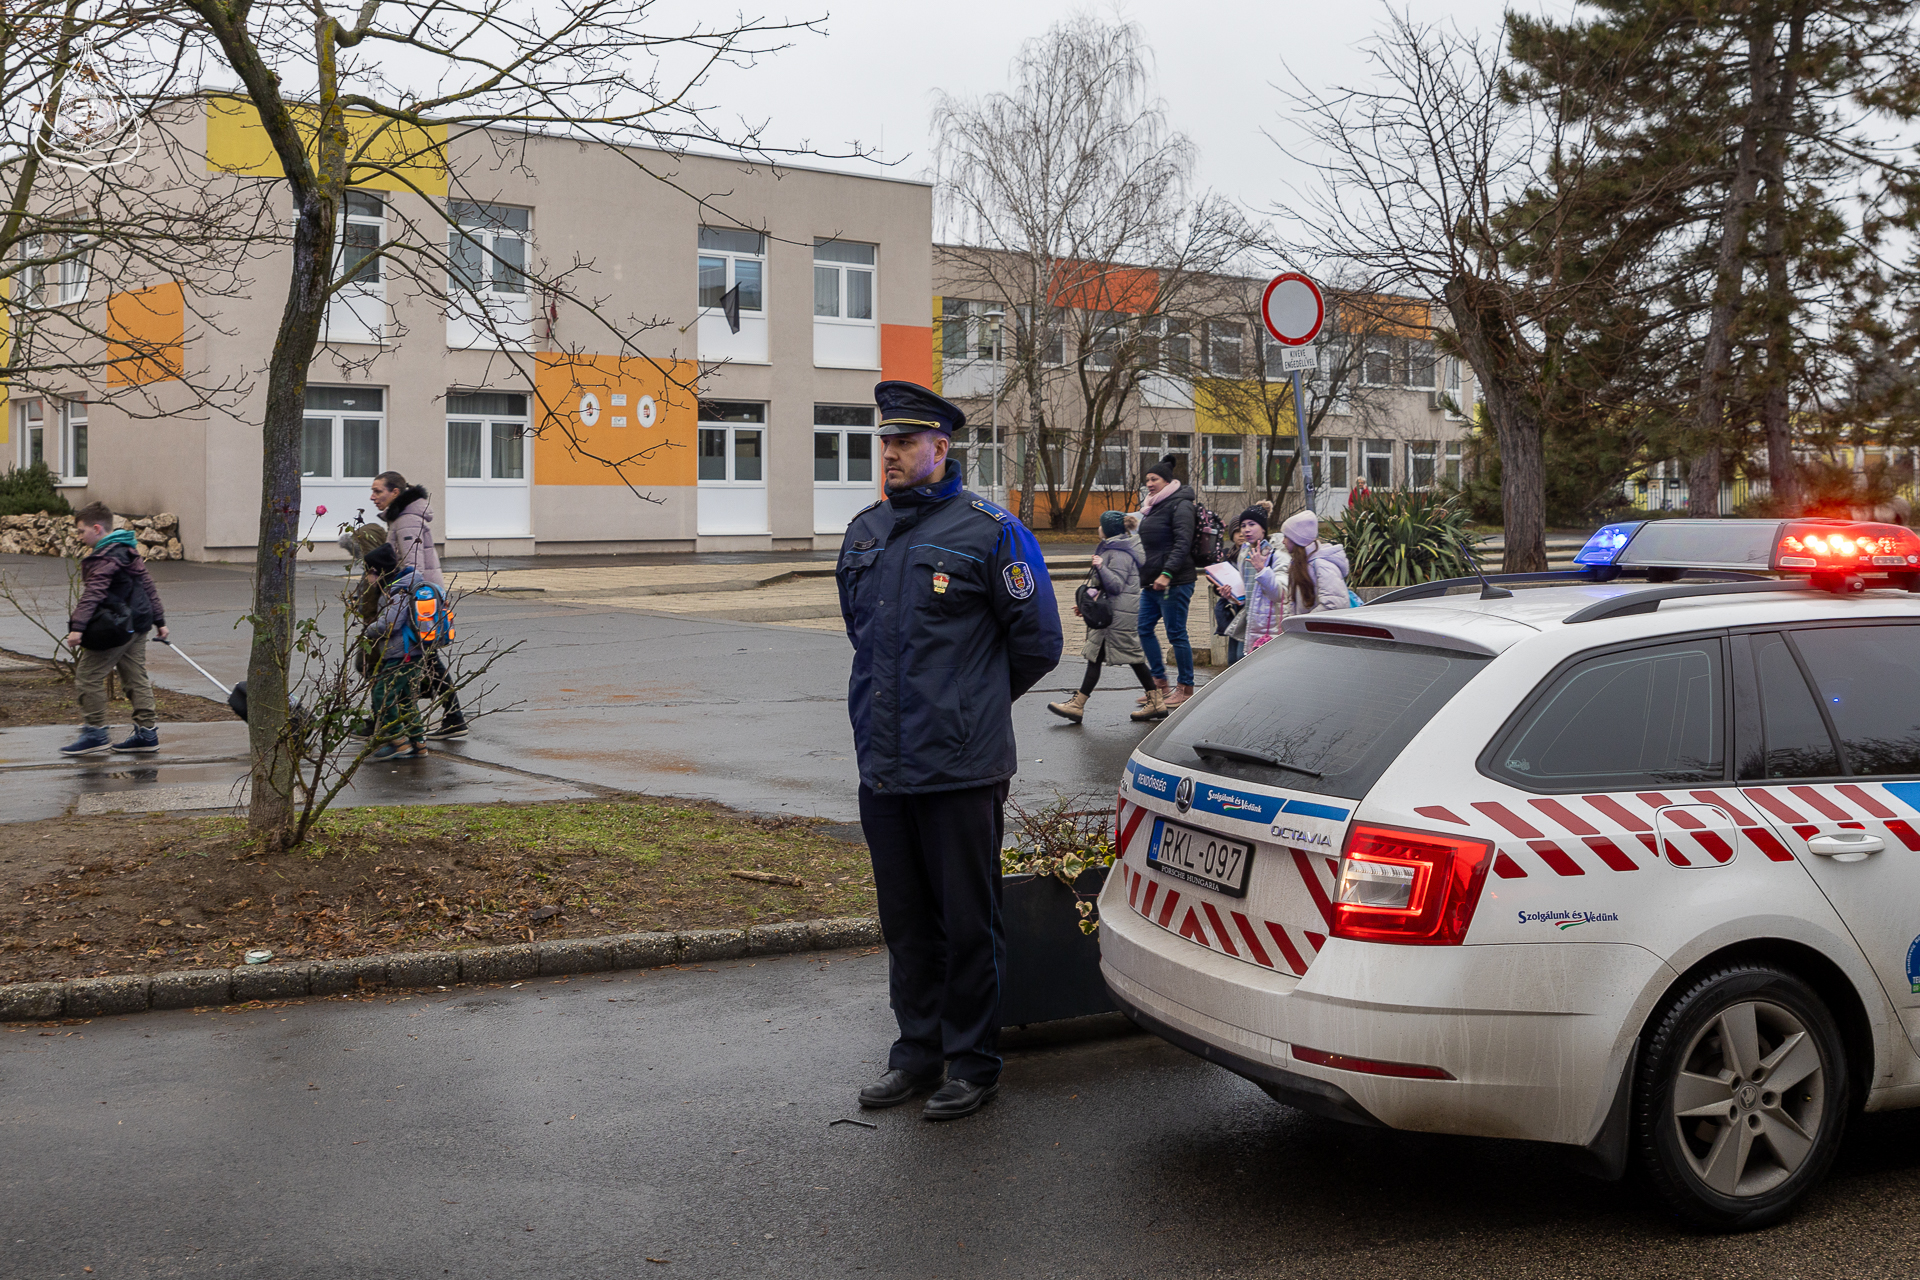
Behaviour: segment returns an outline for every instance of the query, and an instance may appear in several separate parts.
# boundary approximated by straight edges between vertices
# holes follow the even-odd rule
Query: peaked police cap
[[[874,397],[880,412],[879,436],[908,434],[934,429],[949,435],[965,424],[965,415],[958,407],[925,387],[908,381],[890,380],[875,384]]]

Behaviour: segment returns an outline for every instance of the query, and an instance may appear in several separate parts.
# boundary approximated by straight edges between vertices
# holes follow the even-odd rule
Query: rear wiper
[[[1287,770],[1317,779],[1323,778],[1323,773],[1283,761],[1273,755],[1242,747],[1201,740],[1193,743],[1192,748],[1196,754],[1211,754],[1255,764]]]

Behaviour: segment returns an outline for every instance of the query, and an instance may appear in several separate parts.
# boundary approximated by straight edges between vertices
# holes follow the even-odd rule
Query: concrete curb
[[[877,918],[844,918],[676,933],[638,933],[497,946],[450,952],[405,953],[343,960],[103,977],[62,982],[0,984],[0,1022],[96,1016],[338,994],[371,987],[428,987],[665,966],[673,964],[878,945],[883,941]]]

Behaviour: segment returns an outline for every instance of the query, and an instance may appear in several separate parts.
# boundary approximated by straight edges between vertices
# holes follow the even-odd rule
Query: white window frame
[[[387,468],[388,442],[387,392],[385,388],[359,386],[343,387],[309,385],[308,392],[352,392],[357,397],[379,397],[379,407],[375,409],[347,406],[332,408],[303,408],[302,483],[306,485],[347,485],[369,481]],[[378,421],[378,443],[374,467],[364,475],[344,475],[346,420],[350,418],[360,422],[373,419]],[[304,440],[307,423],[324,418],[329,420],[330,471],[328,475],[308,474],[305,468]]]
[[[91,240],[87,237],[79,237],[65,242],[63,253],[78,249],[74,256],[64,258],[58,265],[58,305],[68,305],[85,301],[90,283]]]
[[[448,485],[522,487],[528,484],[530,423],[526,407],[528,397],[524,392],[450,392],[445,415],[447,458],[446,477]],[[452,473],[453,428],[456,423],[477,423],[480,428],[479,455],[480,475],[455,477]],[[520,447],[520,475],[516,477],[500,477],[495,474],[494,438],[501,426],[513,430]],[[458,412],[452,404],[454,396],[465,395],[496,395],[510,397],[503,412]],[[511,397],[521,402],[517,413],[512,410]]]
[[[1405,358],[1404,385],[1411,390],[1431,392],[1439,388],[1439,360],[1434,341],[1430,339],[1410,339],[1403,339]],[[1416,370],[1421,364],[1425,365],[1424,382],[1416,380]]]
[[[1357,372],[1362,386],[1372,388],[1394,386],[1396,359],[1393,340],[1389,338],[1373,337],[1367,338]],[[1386,376],[1385,380],[1376,380],[1373,376],[1373,369],[1376,359],[1383,360]]]
[[[739,263],[749,262],[758,264],[759,306],[747,306],[744,296],[739,309],[742,315],[765,316],[767,307],[768,267],[765,235],[737,228],[714,228],[701,226],[697,238],[697,289],[704,288],[699,282],[699,273],[704,270],[704,259],[720,260],[723,268],[723,279],[713,301],[700,300],[699,305],[700,314],[719,314],[723,309],[719,298],[739,283]],[[751,253],[742,248],[722,247],[730,237],[753,237],[759,247]]]
[[[814,315],[816,322],[829,321],[836,323],[866,327],[878,327],[877,266],[878,246],[874,244],[816,237],[814,262],[815,280]],[[854,277],[865,277],[867,289],[867,317],[856,317],[851,314]],[[820,289],[824,272],[834,275],[835,304],[831,312],[820,311]],[[836,251],[853,255],[839,258],[821,257],[823,248],[831,254]],[[864,260],[857,259],[860,250],[867,251]]]
[[[321,341],[383,346],[385,340],[387,271],[384,257],[373,256],[386,244],[387,197],[382,193],[352,188],[343,195],[336,246],[335,275],[338,287],[329,299]],[[348,265],[350,255],[356,248],[367,250]],[[378,213],[368,210],[367,204],[377,206]],[[357,239],[371,243],[352,244]]]
[[[1128,460],[1133,451],[1125,433],[1114,433],[1100,446],[1092,483],[1092,489],[1112,492],[1129,488]]]
[[[1193,440],[1195,432],[1141,432],[1134,447],[1139,464],[1136,482],[1143,485],[1147,470],[1169,453],[1184,460],[1187,475],[1190,481],[1194,475],[1193,464]],[[1160,441],[1164,447],[1156,447],[1148,444],[1149,439]],[[1183,439],[1187,444],[1177,446],[1167,442]]]
[[[822,411],[849,409],[859,412],[863,406],[847,406],[819,403],[814,406],[814,424],[812,429],[815,437],[830,435],[836,436],[836,478],[829,480],[818,476],[817,438],[813,484],[860,485],[878,491],[881,469],[877,436],[877,416],[871,408],[865,410],[868,415],[868,426],[821,421]],[[850,478],[848,474],[851,460],[848,440],[854,437],[868,438],[870,475],[864,478]],[[711,426],[722,425],[702,423]]]
[[[533,338],[533,303],[527,270],[531,258],[532,208],[461,200],[448,202],[448,213],[447,344],[450,349],[525,349]]]
[[[1202,438],[1202,473],[1200,477],[1201,486],[1204,490],[1241,492],[1246,490],[1244,436],[1204,434]],[[1223,461],[1232,460],[1233,469],[1238,473],[1233,483],[1217,483],[1214,475],[1216,460]],[[1231,441],[1231,447],[1227,446],[1226,441]]]
[[[82,397],[60,402],[60,473],[69,484],[84,484],[88,478],[90,463],[88,456],[88,402]]]
[[[1313,436],[1309,442],[1309,459],[1312,483],[1317,494],[1328,489],[1346,490],[1351,488],[1351,470],[1350,437]],[[1261,482],[1256,488],[1276,488],[1279,482],[1274,470],[1277,461],[1295,457],[1298,447],[1297,435],[1287,434],[1276,440],[1270,436],[1261,437],[1264,469],[1261,474]],[[1340,483],[1330,483],[1329,477],[1336,460],[1340,463],[1343,476]],[[1297,468],[1293,480],[1298,481]]]
[[[1457,357],[1447,357],[1445,361],[1445,381],[1444,392],[1446,399],[1442,409],[1449,420],[1460,421],[1465,420],[1468,408],[1462,398],[1463,386],[1463,362]]]
[[[1406,488],[1424,491],[1437,488],[1439,480],[1440,450],[1438,440],[1414,440],[1405,443]],[[1421,482],[1420,473],[1423,462],[1427,473],[1425,484]]]
[[[1360,445],[1359,478],[1371,490],[1393,490],[1394,458],[1393,440],[1385,438],[1363,438]],[[1376,460],[1384,460],[1387,468],[1387,483],[1377,485],[1372,481],[1370,463]]]
[[[1244,378],[1246,366],[1246,344],[1245,333],[1239,324],[1230,321],[1210,320],[1207,324],[1207,370],[1210,376],[1221,378]],[[1223,367],[1222,347],[1231,349],[1232,354],[1232,368]]]
[[[46,445],[46,403],[41,397],[19,400],[15,413],[19,441],[18,466],[31,467],[36,460],[33,456],[35,435],[38,435],[40,456],[37,460],[45,463],[50,471],[58,475],[57,458],[49,457]]]
[[[706,418],[708,401],[702,400],[696,430],[701,433],[712,431],[724,431],[724,478],[714,479],[699,477],[699,467],[708,455],[703,452],[706,442],[704,435],[696,436],[696,482],[698,486],[763,489],[767,487],[769,468],[769,430],[767,407],[763,402],[734,401],[714,402],[728,404],[753,404],[761,414],[759,421],[733,421]],[[759,438],[760,479],[738,479],[738,438],[741,433],[757,433]]]
[[[1443,442],[1438,471],[1439,481],[1443,486],[1457,490],[1461,487],[1464,476],[1464,455],[1463,442],[1458,440]]]

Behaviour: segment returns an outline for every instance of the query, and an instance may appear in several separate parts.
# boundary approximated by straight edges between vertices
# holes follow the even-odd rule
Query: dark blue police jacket
[[[1013,516],[962,488],[959,469],[950,463],[943,481],[894,495],[862,512],[849,524],[836,572],[844,621],[855,651],[849,687],[849,704],[861,779],[877,793],[913,794],[979,786],[1010,779],[1018,767],[1010,705],[1057,665],[1064,645],[1058,608],[1039,545],[1031,532]]]

